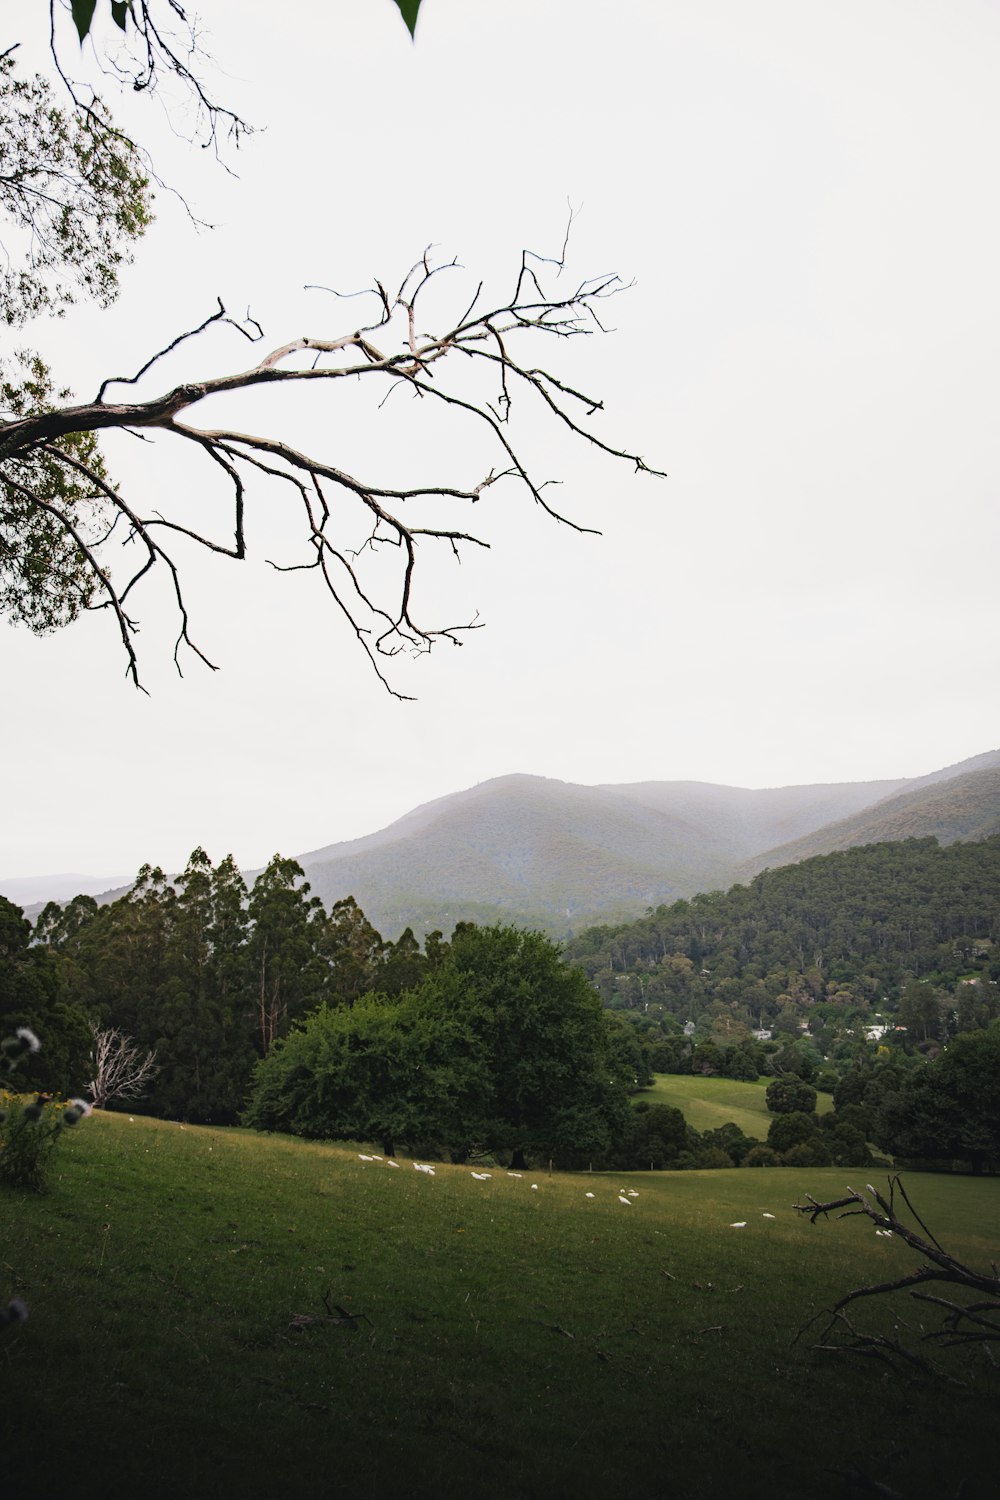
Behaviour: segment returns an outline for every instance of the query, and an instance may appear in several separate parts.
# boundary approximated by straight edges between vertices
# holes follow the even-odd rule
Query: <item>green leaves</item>
[[[415,27],[420,6],[421,0],[394,0],[412,37],[415,33]],[[93,9],[93,3],[90,8]]]
[[[81,44],[90,32],[96,7],[97,0],[71,0],[71,11]],[[412,37],[415,35],[415,28],[421,0],[394,0]],[[115,25],[122,31],[126,31],[128,14],[131,8],[131,0],[111,0],[111,14]]]
[[[71,0],[71,7],[73,19],[76,26],[81,44],[89,33],[96,7],[96,0]]]
[[[71,0],[71,9],[74,22],[76,26],[81,44],[90,32],[96,7],[96,0]],[[131,0],[111,0],[111,12],[114,23],[121,31],[125,32],[129,13],[131,8]]]

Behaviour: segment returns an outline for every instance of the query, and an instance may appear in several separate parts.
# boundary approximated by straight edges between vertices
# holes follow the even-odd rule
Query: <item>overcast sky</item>
[[[985,0],[628,0],[425,0],[413,46],[389,0],[200,0],[214,88],[261,127],[225,172],[163,131],[155,100],[124,101],[131,121],[214,230],[196,232],[168,193],[112,309],[84,308],[24,332],[79,395],[132,368],[215,306],[249,307],[273,339],[348,331],[357,315],[305,286],[396,281],[428,242],[504,290],[523,246],[557,252],[572,203],[571,267],[579,275],[615,270],[636,286],[613,305],[615,332],[574,349],[568,369],[606,404],[596,430],[669,472],[661,481],[567,446],[543,424],[527,431],[541,477],[560,477],[559,506],[601,538],[559,528],[512,488],[483,499],[476,518],[493,545],[456,568],[427,563],[424,612],[486,621],[466,644],[399,667],[396,685],[417,703],[390,700],[310,575],[275,576],[263,560],[300,535],[286,495],[265,490],[250,517],[249,564],[183,557],[196,636],[222,670],[173,672],[170,600],[154,585],[141,600],[140,663],[149,698],[129,687],[112,619],[101,613],[43,640],[2,624],[4,801],[0,877],[69,871],[123,876],[146,860],[176,869],[196,844],[248,866],[380,828],[418,803],[515,770],[585,783],[690,778],[752,787],[918,775],[997,745],[1000,341],[1000,10]],[[243,420],[285,422],[333,460],[429,458],[408,414],[394,443],[386,415],[348,405],[332,386],[321,400],[270,417],[259,400]],[[110,467],[145,513],[178,502],[222,516],[221,499],[158,447],[108,441]],[[187,348],[169,381],[242,366],[248,354],[234,337]],[[14,0],[5,29],[40,66],[39,0]]]

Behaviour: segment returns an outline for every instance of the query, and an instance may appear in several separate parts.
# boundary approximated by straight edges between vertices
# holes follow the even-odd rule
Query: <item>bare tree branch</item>
[[[523,252],[513,298],[483,313],[474,311],[481,301],[481,284],[458,321],[439,334],[422,331],[425,297],[442,273],[458,270],[455,260],[436,262],[428,249],[407,272],[393,297],[378,280],[369,290],[379,310],[374,320],[336,337],[302,336],[277,345],[248,367],[175,385],[145,400],[108,400],[112,386],[141,386],[167,361],[218,326],[258,344],[263,334],[255,320],[232,318],[220,299],[215,311],[150,355],[134,375],[106,377],[92,403],[22,408],[0,423],[0,483],[19,483],[19,465],[39,453],[85,477],[113,517],[90,534],[75,520],[70,536],[89,573],[99,604],[114,611],[125,643],[129,675],[140,685],[133,641],[138,623],[122,606],[149,570],[163,566],[171,575],[180,623],[174,661],[185,646],[211,666],[190,633],[179,564],[161,540],[166,532],[238,561],[247,555],[246,486],[251,476],[278,482],[302,510],[305,557],[271,564],[279,571],[315,571],[388,690],[398,697],[379,663],[403,652],[421,655],[442,639],[455,644],[481,621],[444,625],[416,618],[413,592],[421,546],[443,545],[459,560],[464,546],[488,547],[488,543],[461,525],[441,524],[424,509],[435,501],[475,503],[501,481],[518,486],[552,518],[581,532],[593,530],[553,507],[545,493],[554,480],[534,476],[511,425],[520,395],[529,397],[567,432],[610,458],[627,460],[638,472],[657,473],[640,456],[610,442],[589,425],[604,405],[546,367],[526,359],[521,347],[594,333],[594,305],[623,289],[613,275],[581,281],[572,292],[548,295],[540,279],[544,264],[564,268],[565,245],[557,262]],[[401,488],[348,472],[317,452],[305,452],[275,434],[191,423],[189,409],[223,395],[274,385],[332,384],[345,380],[381,384],[380,397],[401,385],[457,421],[475,424],[501,463],[492,462],[474,485],[440,481]],[[232,540],[219,538],[213,528],[158,511],[144,514],[92,466],[67,451],[79,437],[109,430],[156,434],[205,456],[230,495]],[[118,519],[142,549],[142,561],[124,585],[117,585],[101,555]],[[400,555],[388,597],[382,570],[372,583],[362,574],[388,547]],[[367,513],[369,526],[364,543],[348,543],[351,525]],[[353,523],[343,503],[330,506],[329,488],[357,508]]]
[[[968,1266],[946,1251],[917,1214],[898,1175],[889,1179],[887,1197],[869,1183],[863,1193],[850,1188],[844,1197],[821,1203],[807,1194],[806,1203],[793,1205],[798,1212],[808,1215],[812,1223],[836,1211],[841,1218],[861,1216],[875,1223],[878,1235],[899,1239],[927,1262],[913,1271],[879,1283],[854,1288],[799,1330],[798,1338],[825,1315],[827,1321],[814,1347],[829,1352],[854,1352],[904,1362],[925,1373],[954,1378],[903,1344],[897,1327],[892,1334],[863,1332],[852,1322],[845,1309],[862,1300],[907,1291],[914,1300],[946,1310],[942,1326],[926,1329],[921,1324],[918,1341],[943,1347],[1000,1344],[1000,1272],[995,1262],[987,1273]],[[934,1296],[920,1289],[931,1283],[942,1283],[978,1294],[983,1300],[960,1302]],[[919,1234],[904,1215],[897,1199],[924,1233]],[[840,1342],[824,1342],[835,1332],[842,1336]]]

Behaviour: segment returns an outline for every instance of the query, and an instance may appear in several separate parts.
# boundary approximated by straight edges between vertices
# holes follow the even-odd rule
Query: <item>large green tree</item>
[[[474,1150],[509,1153],[512,1163],[552,1158],[567,1165],[608,1149],[624,1124],[628,1095],[610,1054],[609,1036],[599,1000],[580,971],[564,964],[556,947],[541,934],[504,926],[479,928],[467,924],[456,931],[447,951],[416,986],[394,1001],[387,996],[367,995],[349,1009],[322,1008],[273,1048],[257,1069],[247,1121],[255,1126],[314,1135],[370,1138],[417,1147],[433,1144],[462,1159]]]

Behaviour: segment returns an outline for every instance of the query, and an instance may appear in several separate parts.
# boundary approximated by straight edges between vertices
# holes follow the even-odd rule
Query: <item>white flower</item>
[[[16,1031],[15,1035],[26,1043],[29,1052],[36,1053],[40,1050],[41,1044],[36,1034],[29,1027],[19,1027]]]

